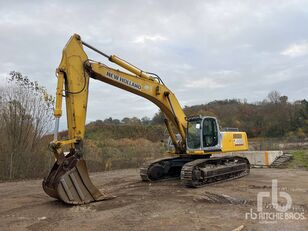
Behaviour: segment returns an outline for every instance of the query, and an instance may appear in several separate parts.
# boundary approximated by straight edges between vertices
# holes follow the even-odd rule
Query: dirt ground
[[[252,169],[249,176],[232,181],[197,189],[184,188],[177,180],[154,183],[140,182],[139,174],[137,168],[99,173],[91,174],[93,181],[98,187],[118,197],[114,199],[81,206],[67,206],[45,195],[41,187],[41,181],[37,180],[13,182],[0,184],[0,230],[142,230],[168,230],[172,231],[193,230],[232,230],[244,224],[246,230],[308,230],[308,171],[285,169]],[[257,211],[257,192],[271,192],[271,179],[278,179],[278,192],[283,191],[288,193],[291,197],[293,202],[292,207],[288,212],[299,213],[304,213],[305,220],[291,219],[275,220],[270,223],[263,223],[259,219],[254,220],[247,213]],[[277,211],[268,206],[264,206],[264,212],[274,212]],[[283,198],[279,197],[279,201],[284,202]]]

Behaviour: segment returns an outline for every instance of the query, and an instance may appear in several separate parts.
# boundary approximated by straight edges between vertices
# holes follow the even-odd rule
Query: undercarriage
[[[200,187],[215,183],[231,180],[248,175],[250,170],[250,165],[247,158],[236,156],[214,157],[210,157],[210,155],[205,155],[201,156],[186,156],[163,158],[144,164],[140,169],[140,175],[143,181],[158,181],[179,178],[184,185],[188,187]]]

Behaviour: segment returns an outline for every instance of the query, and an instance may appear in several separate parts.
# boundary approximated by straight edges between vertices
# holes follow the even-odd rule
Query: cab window
[[[201,119],[196,120],[190,121],[189,120],[187,131],[188,131],[187,138],[187,144],[190,149],[199,149],[201,146]]]
[[[210,147],[214,146],[218,144],[218,132],[217,127],[216,120],[212,118],[205,118],[203,121],[203,129],[202,133],[203,137],[203,147]]]

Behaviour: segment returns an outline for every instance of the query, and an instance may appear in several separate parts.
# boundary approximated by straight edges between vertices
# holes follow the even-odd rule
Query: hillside
[[[252,149],[275,149],[279,148],[293,149],[299,147],[298,143],[305,143],[308,135],[308,103],[306,99],[293,102],[289,102],[287,96],[282,96],[276,92],[272,92],[263,101],[255,103],[249,103],[244,100],[230,99],[210,102],[205,104],[184,107],[185,114],[189,116],[194,115],[213,116],[217,117],[222,127],[235,127],[247,132]],[[165,144],[168,136],[163,120],[165,116],[159,111],[152,119],[145,117],[140,119],[136,117],[119,120],[110,118],[103,120],[97,120],[86,125],[86,134],[84,144],[84,155],[90,171],[102,171],[125,168],[138,167],[146,160],[161,157],[166,150]],[[50,135],[35,138],[35,146],[31,146],[26,149],[21,146],[14,150],[17,141],[10,145],[11,151],[7,148],[10,140],[2,139],[0,147],[4,147],[0,157],[0,180],[23,178],[40,178],[47,175],[54,161],[53,155],[48,149],[48,143],[53,139]],[[15,133],[22,130],[24,125],[16,120],[12,120],[12,126],[15,130],[9,136],[5,134],[6,130],[2,129],[3,137],[11,137],[15,139]],[[67,132],[60,132],[60,139],[66,139]],[[31,115],[21,114],[20,121],[27,115],[30,122]],[[2,125],[5,129],[9,124],[2,120]],[[26,134],[19,138],[25,140]]]
[[[205,115],[214,116],[218,118],[222,127],[236,127],[241,130],[246,131],[251,141],[251,149],[257,149],[261,148],[274,149],[281,147],[281,143],[304,140],[308,133],[308,103],[306,100],[298,101],[292,103],[288,102],[286,96],[281,96],[274,98],[270,96],[260,103],[249,103],[239,100],[232,100],[214,101],[207,104],[185,107],[184,110],[187,116],[196,115]],[[164,145],[159,142],[162,140],[166,141],[167,135],[163,122],[164,116],[160,111],[151,119],[126,118],[121,121],[110,118],[103,121],[99,120],[91,123],[87,125],[86,146],[86,156],[89,160],[90,169],[95,170],[101,170],[116,169],[124,167],[138,167],[145,159],[157,157],[161,155],[165,149]],[[263,140],[258,138],[263,136]]]
[[[247,103],[245,100],[231,99],[213,101],[206,104],[196,105],[184,108],[185,114],[188,116],[196,115],[213,116],[217,117],[220,123],[221,127],[236,127],[243,131],[247,132],[249,138],[258,137],[291,137],[304,138],[308,136],[308,101],[304,99],[293,102],[288,102],[288,96],[283,96],[277,95],[274,99],[269,95],[266,99],[260,102],[252,103]],[[163,115],[160,111],[154,117],[152,121],[156,123],[162,123],[163,119]]]

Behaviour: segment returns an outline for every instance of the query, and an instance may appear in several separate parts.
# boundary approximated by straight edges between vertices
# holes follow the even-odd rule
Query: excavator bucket
[[[112,199],[115,197],[109,196],[104,193],[100,192],[93,184],[89,176],[85,160],[81,158],[79,158],[75,155],[71,153],[63,157],[65,158],[60,161],[56,161],[54,165],[47,178],[44,179],[42,184],[45,192],[50,196],[60,200],[68,204],[84,204],[97,201]]]

